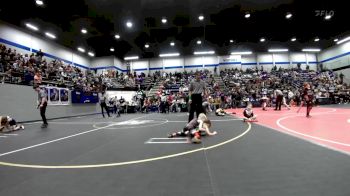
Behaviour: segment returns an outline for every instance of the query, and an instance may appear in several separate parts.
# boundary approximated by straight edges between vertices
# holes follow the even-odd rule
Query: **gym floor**
[[[302,112],[296,113],[296,108],[276,112],[271,109],[263,113],[257,109],[259,123],[243,123],[238,116],[217,117],[211,114],[209,116],[213,125],[212,130],[218,131],[218,135],[203,137],[201,144],[191,144],[185,139],[167,139],[167,133],[181,129],[185,126],[188,117],[186,113],[164,114],[153,113],[149,114],[127,114],[120,117],[103,118],[99,115],[64,119],[49,121],[50,125],[47,129],[40,129],[40,123],[25,124],[25,129],[14,133],[0,135],[0,195],[54,196],[131,195],[206,195],[255,196],[259,195],[274,196],[298,195],[313,196],[350,196],[350,158],[348,148],[350,144],[350,109],[335,107],[322,108],[316,107],[312,118],[307,119]],[[336,124],[342,125],[331,130],[326,128],[325,119],[331,127]],[[239,115],[242,110],[235,110]]]

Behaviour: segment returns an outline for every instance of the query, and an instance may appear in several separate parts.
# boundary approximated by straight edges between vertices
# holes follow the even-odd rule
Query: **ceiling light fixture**
[[[118,34],[116,34],[115,37],[116,39],[120,39],[120,35]]]
[[[318,38],[315,38],[314,41],[317,42],[321,39]]]
[[[45,32],[45,34],[48,38],[49,37],[53,39],[56,39],[56,36],[54,34],[47,32]]]
[[[126,23],[126,25],[128,28],[132,28],[133,27],[133,23],[129,21]]]
[[[40,6],[42,6],[44,4],[42,0],[36,0],[36,4]]]
[[[149,44],[145,44],[145,48],[149,48]]]
[[[337,39],[334,39],[334,42],[338,42],[339,39],[335,38]]]
[[[246,18],[250,18],[250,16],[251,16],[249,12],[246,12],[245,17]]]
[[[116,50],[114,48],[110,48],[110,51],[113,52]]]
[[[268,52],[288,52],[288,49],[268,49]]]
[[[201,15],[197,18],[201,21],[205,20],[204,19],[204,16],[202,15]]]
[[[88,31],[84,28],[80,30],[82,31],[81,32],[84,34],[88,33],[86,32]]]
[[[160,54],[159,57],[169,57],[180,56],[180,53],[163,53],[165,54]]]
[[[332,15],[329,15],[329,14],[325,16],[325,20],[330,20],[332,17]]]
[[[296,41],[296,38],[294,37],[292,38],[291,39],[292,42]]]
[[[136,60],[140,58],[137,56],[130,56],[128,57],[124,57],[124,60]]]
[[[164,16],[161,20],[162,23],[165,24],[167,23],[167,20]]]
[[[293,15],[289,12],[288,12],[285,17],[287,18],[285,19],[290,19],[292,16]]]
[[[260,41],[261,42],[265,42],[265,38],[261,38]]]
[[[85,51],[86,50],[80,47],[76,48],[79,49],[77,50],[84,53]]]
[[[231,55],[248,55],[252,54],[252,51],[240,51],[236,52],[231,52]]]
[[[207,55],[211,54],[215,54],[215,51],[196,51],[195,50],[194,55],[204,55],[209,54]]]
[[[88,55],[92,57],[94,57],[96,55],[92,52],[88,52]]]
[[[39,30],[38,27],[35,26],[29,23],[26,23],[26,26],[31,29],[35,31],[38,31]]]
[[[202,43],[201,40],[198,40],[197,43],[199,45]]]
[[[175,43],[173,42],[170,43],[171,46],[175,46]]]
[[[314,48],[306,48],[301,50],[304,52],[320,52],[321,50],[322,49]]]
[[[337,44],[340,44],[346,42],[350,40],[350,36],[348,37],[347,37],[337,42]]]

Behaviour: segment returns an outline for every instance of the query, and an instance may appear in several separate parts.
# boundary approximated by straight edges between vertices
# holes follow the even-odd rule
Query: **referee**
[[[48,125],[45,113],[46,113],[47,101],[47,94],[45,89],[44,88],[40,88],[39,84],[34,84],[33,88],[38,94],[38,110],[40,107],[40,114],[42,118],[43,123],[41,127],[42,128],[47,128]]]
[[[189,90],[189,98],[190,110],[188,123],[189,122],[194,118],[194,114],[195,110],[197,118],[199,114],[203,112],[204,112],[202,104],[202,96],[203,92],[205,95],[206,91],[206,86],[205,82],[201,80],[201,73],[199,72],[196,73],[196,78],[190,83]]]

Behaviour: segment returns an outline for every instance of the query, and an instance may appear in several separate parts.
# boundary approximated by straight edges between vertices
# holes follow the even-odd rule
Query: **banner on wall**
[[[71,95],[72,103],[97,103],[98,101],[98,93],[96,92],[89,92],[77,91],[75,90],[71,92]]]
[[[52,87],[45,87],[46,92],[48,96],[47,95],[48,105],[69,105],[70,101],[69,94],[69,89],[64,88]]]

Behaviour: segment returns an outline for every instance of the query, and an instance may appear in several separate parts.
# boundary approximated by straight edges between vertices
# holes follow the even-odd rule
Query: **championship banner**
[[[45,87],[45,89],[47,93],[48,97],[48,105],[68,105],[70,104],[69,89],[64,88],[52,87]]]

